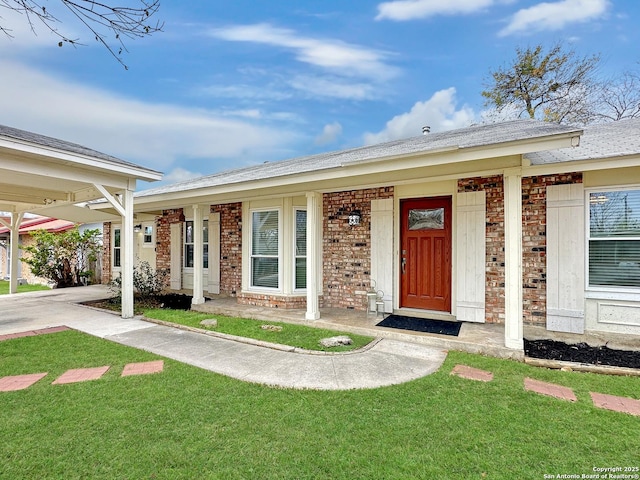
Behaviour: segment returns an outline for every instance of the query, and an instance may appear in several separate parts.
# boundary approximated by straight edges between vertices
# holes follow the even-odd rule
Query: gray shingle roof
[[[22,130],[7,126],[0,125],[0,137],[4,137],[16,140],[22,141],[68,153],[77,154],[97,159],[116,165],[130,167],[156,173],[155,171],[130,162],[125,161],[107,154],[73,143],[27,131]]]
[[[231,170],[142,191],[137,193],[135,197],[140,197],[240,183],[250,181],[263,180],[297,174],[321,171],[369,160],[382,159],[415,154],[433,152],[449,148],[473,148],[538,138],[550,135],[579,132],[577,128],[541,122],[533,120],[514,120],[495,124],[484,124],[456,130],[434,133],[368,146],[267,163],[239,169]]]
[[[612,158],[630,155],[640,155],[640,118],[587,126],[585,128],[578,147],[525,154],[525,158],[529,159],[532,165],[540,165],[573,161],[591,160],[607,158]]]

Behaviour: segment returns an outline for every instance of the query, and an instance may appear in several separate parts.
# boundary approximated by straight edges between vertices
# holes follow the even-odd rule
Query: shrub
[[[148,262],[144,261],[134,266],[133,275],[133,286],[138,298],[144,302],[158,296],[162,292],[165,287],[167,277],[169,272],[165,269],[154,270]],[[121,273],[118,277],[111,281],[110,287],[115,297],[121,298],[122,278]]]
[[[83,285],[83,279],[91,275],[89,268],[90,263],[95,261],[102,247],[101,242],[101,232],[97,229],[88,229],[81,233],[77,227],[64,232],[52,233],[42,229],[30,233],[35,240],[35,245],[24,246],[23,250],[31,255],[20,260],[29,265],[33,274],[47,279],[55,283],[58,288]]]

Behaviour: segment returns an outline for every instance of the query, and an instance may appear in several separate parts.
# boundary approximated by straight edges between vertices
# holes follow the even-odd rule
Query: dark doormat
[[[418,318],[392,314],[387,317],[376,325],[376,326],[423,332],[428,333],[440,334],[454,336],[458,336],[461,328],[461,323],[448,321]]]

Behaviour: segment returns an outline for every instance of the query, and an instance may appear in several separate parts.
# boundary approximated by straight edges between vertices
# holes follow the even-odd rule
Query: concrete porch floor
[[[206,313],[247,318],[266,321],[278,321],[305,325],[382,338],[387,338],[427,345],[450,350],[456,350],[518,360],[523,360],[525,352],[504,347],[504,325],[463,323],[458,337],[394,329],[375,326],[383,319],[380,317],[368,316],[365,311],[331,308],[321,308],[321,319],[310,321],[305,319],[305,309],[285,309],[251,306],[238,304],[236,298],[217,297],[212,299],[207,299],[204,304],[192,306],[192,310]]]

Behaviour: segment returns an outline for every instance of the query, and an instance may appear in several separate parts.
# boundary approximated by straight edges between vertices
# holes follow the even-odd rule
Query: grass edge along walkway
[[[354,334],[283,322],[264,321],[219,315],[214,315],[200,312],[164,309],[148,309],[143,312],[144,319],[169,326],[176,326],[195,331],[209,334],[234,337],[239,340],[251,339],[257,343],[266,342],[273,347],[287,350],[298,349],[310,352],[352,352],[369,346],[376,340],[372,337]],[[350,345],[345,345],[334,347],[323,347],[318,343],[321,338],[346,335],[354,342]],[[207,327],[200,324],[202,320],[214,318],[218,321],[217,327]],[[280,329],[262,329],[263,324],[282,328]]]
[[[163,374],[120,378],[117,374],[126,362],[156,360],[160,357],[74,331],[14,339],[3,343],[0,376],[49,370],[51,379],[70,368],[110,365],[114,367],[98,381],[76,383],[54,389],[44,380],[26,390],[0,394],[0,418],[4,440],[0,455],[0,478],[153,478],[157,479],[224,478],[326,478],[331,479],[398,478],[542,478],[546,474],[589,474],[596,465],[637,465],[637,417],[595,408],[587,392],[597,391],[638,398],[637,378],[545,370],[512,361],[452,351],[439,372],[405,384],[369,390],[319,391],[271,388],[240,381],[167,359]],[[578,401],[566,402],[529,392],[522,387],[525,376],[574,389]],[[449,374],[457,363],[495,373],[492,382],[472,382]]]

